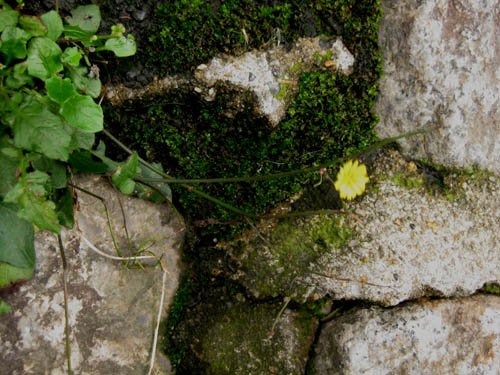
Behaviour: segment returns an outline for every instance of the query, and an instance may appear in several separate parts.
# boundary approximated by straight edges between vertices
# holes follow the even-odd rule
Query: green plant
[[[113,180],[123,192],[130,193],[135,185],[129,180],[137,171],[137,157],[132,157],[123,165],[109,161],[105,163],[93,161],[90,154],[95,138],[95,133],[103,130],[103,111],[95,101],[102,92],[98,66],[91,61],[93,53],[101,60],[103,51],[112,51],[118,58],[133,55],[137,49],[132,35],[124,36],[125,28],[121,25],[112,26],[110,35],[96,35],[102,18],[97,5],[79,6],[63,21],[58,12],[53,10],[38,17],[21,14],[22,4],[15,9],[0,0],[0,176],[2,180],[0,191],[0,288],[18,280],[31,278],[35,264],[35,255],[33,243],[34,231],[33,224],[40,229],[47,229],[59,235],[61,225],[71,228],[73,224],[73,203],[68,179],[74,169],[89,172],[113,172]]]

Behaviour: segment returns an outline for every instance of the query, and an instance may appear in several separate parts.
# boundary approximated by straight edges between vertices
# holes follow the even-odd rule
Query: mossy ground
[[[189,73],[218,53],[238,54],[255,48],[260,49],[275,44],[288,45],[299,37],[322,35],[342,38],[345,45],[356,58],[354,73],[349,76],[322,71],[305,73],[300,76],[298,94],[281,124],[273,128],[264,117],[255,117],[255,98],[249,93],[236,93],[226,87],[218,87],[215,102],[206,102],[188,88],[182,88],[159,95],[126,102],[119,108],[105,106],[106,127],[123,142],[150,161],[160,162],[170,175],[181,178],[249,176],[287,171],[338,159],[375,141],[374,129],[377,119],[371,111],[377,91],[377,81],[381,73],[381,57],[377,42],[378,22],[381,12],[378,0],[254,1],[231,0],[223,1],[179,0],[164,3],[157,11],[155,21],[157,26],[150,38],[148,61],[159,64],[162,74]],[[205,269],[197,268],[197,284],[207,288],[212,261],[215,241],[227,239],[246,226],[240,215],[197,196],[177,185],[172,185],[175,203],[189,221],[199,225],[188,243],[190,247],[187,251],[195,262],[209,264]],[[274,206],[317,180],[317,174],[251,183],[196,185],[198,189],[253,214],[264,214]],[[200,295],[200,290],[178,297],[172,320],[166,325],[170,335],[175,329],[177,318],[183,315],[181,306],[192,304]],[[183,346],[178,344],[168,346],[168,354],[181,361]],[[209,220],[219,222],[242,222],[238,225],[209,225]],[[120,157],[120,151],[109,147],[109,152]],[[237,104],[232,98],[236,96],[240,98]]]
[[[228,52],[262,46],[272,40],[267,33],[251,29],[251,25],[266,30],[280,29],[286,40],[293,40],[305,34],[305,24],[313,25],[314,33],[342,37],[346,45],[357,59],[354,73],[350,76],[325,72],[309,72],[301,76],[298,95],[281,124],[272,129],[265,118],[255,118],[254,99],[250,93],[238,105],[238,110],[232,107],[231,98],[234,93],[227,89],[220,88],[215,102],[206,103],[194,93],[182,90],[127,103],[119,109],[111,108],[106,109],[107,127],[124,142],[147,159],[160,162],[171,175],[186,178],[248,176],[286,171],[335,159],[373,142],[375,138],[373,129],[378,119],[371,112],[381,68],[377,39],[377,22],[381,12],[377,1],[331,1],[302,2],[284,1],[274,6],[254,5],[250,2],[228,1],[217,7],[201,1],[177,1],[163,5],[158,14],[158,27],[170,31],[154,35],[155,58],[163,58],[171,73],[179,70],[188,71],[218,52]],[[311,182],[310,175],[248,184],[200,185],[198,188],[250,213],[261,214]],[[180,208],[190,220],[214,219],[221,222],[236,220],[238,215],[198,197],[177,186],[173,186],[175,196]],[[235,29],[227,26],[228,18],[236,25],[247,25],[246,34],[262,36],[252,38],[254,44],[242,45],[238,39],[231,39]],[[225,236],[237,229],[209,227],[210,232],[219,231],[218,237]],[[200,60],[189,60],[194,56]]]

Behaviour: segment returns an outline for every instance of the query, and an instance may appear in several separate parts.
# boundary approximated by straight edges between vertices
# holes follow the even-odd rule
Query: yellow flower
[[[339,191],[341,198],[350,200],[361,194],[365,191],[365,186],[368,181],[366,166],[362,164],[358,166],[358,161],[348,160],[350,161],[346,162],[337,175],[337,179],[334,184],[336,190]]]

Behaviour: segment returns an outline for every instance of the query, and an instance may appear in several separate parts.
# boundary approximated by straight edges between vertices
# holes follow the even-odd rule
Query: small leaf
[[[0,154],[0,198],[6,195],[8,191],[12,189],[17,183],[16,172],[19,165],[19,161],[15,159],[17,155],[12,155],[10,156],[3,152],[6,148],[2,148],[2,152]],[[0,141],[0,147],[8,146],[8,143],[6,141],[7,137],[3,137]]]
[[[18,212],[19,217],[26,219],[37,225],[41,229],[47,229],[58,234],[60,233],[60,226],[56,212],[54,202],[40,199],[36,197],[30,197],[24,196],[20,204],[23,208]]]
[[[0,10],[0,32],[4,31],[5,28],[9,26],[15,27],[16,26],[18,22],[19,12],[14,10]]]
[[[1,37],[2,42],[0,48],[0,52],[6,55],[6,64],[8,65],[14,59],[23,59],[27,56],[26,42],[31,38],[31,34],[19,28],[15,27],[7,26],[4,30]]]
[[[59,221],[62,225],[71,230],[74,226],[73,198],[72,190],[69,188],[67,188],[62,191],[62,193],[58,193],[58,197],[56,199],[56,208]]]
[[[61,58],[62,52],[58,45],[50,39],[45,37],[35,38],[30,41],[28,49],[28,71],[30,75],[45,80],[51,77],[55,74],[63,70],[63,66],[61,62]]]
[[[76,151],[71,154],[69,160],[72,169],[83,173],[87,173],[102,174],[110,171],[112,169],[102,162],[92,159],[92,155],[87,151],[79,150],[81,151]]]
[[[34,234],[33,225],[29,222],[18,217],[17,212],[20,208],[16,204],[6,203],[0,203],[0,262],[4,262],[16,267],[23,268],[34,268],[35,264]]]
[[[1,301],[0,302],[0,316],[7,314],[11,309],[11,306],[6,303],[7,302]]]
[[[85,6],[79,6],[71,11],[72,17],[68,19],[68,23],[72,26],[77,26],[82,30],[89,33],[95,34],[98,30],[101,19],[99,8],[97,5],[87,5]]]
[[[47,34],[47,28],[39,17],[27,15],[23,15],[19,17],[19,23],[24,30],[28,31],[31,35],[36,37],[43,36]]]
[[[95,141],[95,133],[88,133],[76,128],[70,128],[73,132],[71,136],[70,150],[85,149],[91,149]]]
[[[61,112],[62,115],[71,126],[78,128],[84,131],[93,133],[101,131],[103,128],[103,115],[102,108],[94,102],[94,100],[89,96],[85,95],[85,96],[77,94],[69,99],[62,105]]]
[[[91,78],[88,77],[88,68],[81,66],[71,69],[70,70],[70,76],[74,84],[78,90],[82,95],[89,95],[93,98],[99,97],[101,90],[101,84],[100,80]]]
[[[127,161],[124,165],[119,166],[112,174],[112,179],[113,183],[117,186],[122,193],[128,195],[134,191],[135,183],[132,179],[133,179],[140,170],[137,165],[138,158],[138,154],[135,152]]]
[[[152,201],[156,203],[161,203],[165,201],[164,197],[165,195],[170,202],[172,198],[172,193],[170,187],[167,183],[163,182],[152,182],[148,184],[155,186],[154,187],[158,190],[163,194],[161,194],[157,191],[146,185],[141,183],[137,183],[135,188],[137,195],[139,198]],[[148,178],[162,178],[162,176],[148,168],[141,168],[141,173],[137,176]],[[152,163],[152,166],[158,170],[163,171],[163,166],[159,163]]]
[[[63,104],[67,100],[73,96],[77,94],[75,89],[70,79],[68,78],[62,79],[56,76],[46,80],[45,85],[49,98],[55,102],[59,104]]]
[[[41,18],[44,24],[47,28],[47,37],[52,40],[55,41],[60,37],[63,31],[63,25],[60,15],[55,11],[53,10],[49,12],[42,15]]]
[[[71,137],[65,129],[64,130],[62,119],[48,110],[47,105],[39,101],[33,101],[21,106],[16,116],[14,126],[13,124],[14,142],[16,146],[31,151],[40,152],[52,159],[56,159],[66,161],[69,156],[69,146],[71,141]]]
[[[134,55],[136,52],[136,45],[134,40],[130,38],[122,37],[108,39],[105,44],[105,49],[108,50],[113,51],[117,57],[125,57]]]
[[[63,63],[65,63],[74,66],[78,66],[82,57],[82,54],[80,49],[76,47],[70,47],[66,48],[63,54],[62,59]]]
[[[27,69],[27,60],[22,62],[15,65],[12,74],[8,75],[5,82],[7,87],[15,89],[18,89],[27,84],[33,85],[33,81],[32,77],[28,75],[26,71]]]
[[[28,280],[32,278],[34,272],[34,268],[29,269],[27,268],[18,268],[6,263],[0,263],[0,288],[7,287],[16,282],[24,280]]]
[[[37,160],[32,163],[33,166],[36,170],[44,172],[49,172],[51,176],[52,186],[56,189],[60,189],[66,187],[67,182],[66,173],[66,168],[64,164],[56,160],[50,159],[44,156],[42,156]]]
[[[63,30],[65,38],[72,39],[79,39],[88,38],[94,35],[96,33],[82,30],[80,27],[76,26],[71,26],[65,25]]]

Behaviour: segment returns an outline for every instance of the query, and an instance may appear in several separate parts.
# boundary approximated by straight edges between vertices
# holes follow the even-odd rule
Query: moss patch
[[[313,341],[318,322],[310,313],[304,310],[286,310],[280,315],[282,303],[256,303],[229,301],[203,301],[191,312],[194,316],[191,321],[185,321],[182,325],[183,339],[187,341],[190,354],[189,359],[176,369],[178,374],[242,375],[279,374],[304,374],[308,354]]]
[[[310,272],[310,267],[318,257],[328,252],[336,252],[344,247],[354,234],[352,229],[342,224],[343,218],[335,218],[318,217],[307,220],[288,220],[279,224],[273,230],[269,240],[264,241],[260,236],[249,243],[232,249],[232,254],[237,260],[243,272],[239,274],[239,280],[251,293],[260,298],[267,297],[272,297],[280,295],[293,296],[300,300],[307,292],[307,286],[298,286],[296,281]]]

